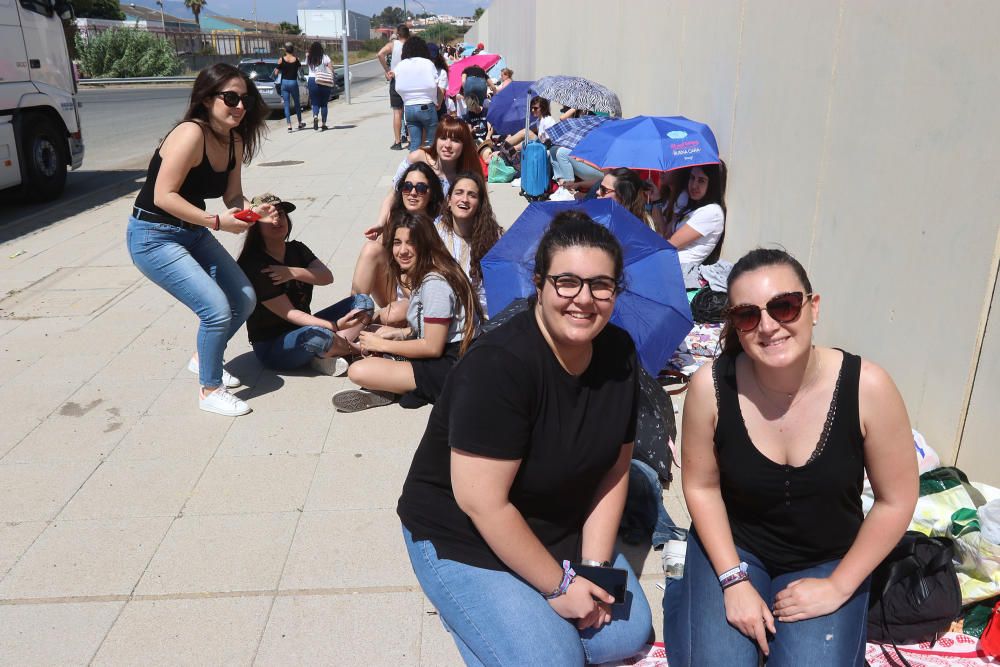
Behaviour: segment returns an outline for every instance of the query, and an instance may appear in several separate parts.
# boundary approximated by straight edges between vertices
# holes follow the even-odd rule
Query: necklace
[[[820,374],[822,361],[821,357],[817,357],[813,372],[808,382],[804,383],[796,392],[790,393],[772,389],[765,387],[759,380],[751,362],[751,374],[755,384],[766,401],[773,407],[777,408],[781,412],[777,421],[782,421],[785,417],[807,392],[817,380]],[[780,394],[791,402],[785,407],[772,401],[766,392],[771,392],[775,394]],[[809,357],[812,358],[812,350]]]

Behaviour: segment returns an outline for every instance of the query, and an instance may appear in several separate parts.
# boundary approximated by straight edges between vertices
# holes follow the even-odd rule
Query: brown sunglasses
[[[806,300],[812,298],[813,294],[805,294],[801,292],[792,292],[778,295],[769,300],[763,308],[774,321],[783,324],[788,324],[796,321],[799,317]],[[726,310],[726,316],[731,325],[740,332],[746,333],[754,330],[759,326],[762,315],[762,308],[755,305],[747,304],[732,307]]]

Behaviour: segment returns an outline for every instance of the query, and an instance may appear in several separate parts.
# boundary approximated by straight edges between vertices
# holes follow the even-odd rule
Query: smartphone
[[[245,222],[253,223],[257,221],[262,217],[251,209],[246,209],[237,212],[233,214],[234,217]]]
[[[624,603],[626,596],[627,573],[624,569],[590,566],[577,563],[570,563],[576,574],[583,577],[604,589],[613,596],[615,605]]]

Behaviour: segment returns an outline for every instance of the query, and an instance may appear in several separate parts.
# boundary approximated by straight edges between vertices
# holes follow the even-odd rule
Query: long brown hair
[[[665,210],[665,226],[668,233],[672,233],[675,222],[681,220],[687,215],[697,209],[710,204],[717,204],[722,208],[724,221],[727,214],[727,208],[725,202],[725,194],[727,182],[727,167],[724,161],[720,160],[719,164],[709,164],[691,168],[692,172],[696,168],[702,169],[709,181],[705,196],[701,200],[695,201],[689,200],[683,210],[675,212],[673,205]],[[725,237],[725,226],[715,247],[705,259],[702,264],[708,265],[716,263],[721,255],[722,248]],[[687,182],[684,182],[684,191],[687,191]]]
[[[412,291],[418,289],[425,277],[432,272],[437,272],[446,280],[464,310],[465,316],[465,324],[459,354],[463,355],[472,341],[475,332],[477,319],[482,319],[483,315],[477,298],[470,282],[464,271],[448,252],[434,227],[433,221],[427,215],[404,212],[392,218],[389,237],[390,246],[397,230],[402,228],[410,230],[410,241],[414,246],[416,254],[414,266],[405,274]],[[390,275],[396,284],[401,284],[403,272],[390,251],[389,264]]]
[[[621,167],[610,170],[608,174],[616,178],[614,190],[620,204],[626,208],[637,218],[648,225],[651,221],[645,209],[646,201],[646,193],[651,187],[636,172],[629,168]]]
[[[428,148],[422,149],[433,159],[434,163],[439,163],[439,158],[436,146],[438,139],[449,138],[462,143],[462,149],[455,172],[473,172],[482,168],[469,125],[455,118],[447,116],[439,120],[434,140]]]
[[[481,174],[477,172],[463,172],[457,175],[450,187],[447,200],[441,217],[442,225],[451,232],[455,234],[455,223],[453,214],[450,207],[450,197],[458,182],[462,180],[470,180],[474,182],[478,190],[478,207],[473,218],[472,231],[472,237],[469,241],[470,251],[470,277],[474,284],[480,284],[482,280],[481,260],[503,234],[503,230],[498,223],[492,209],[484,180]]]
[[[193,85],[189,105],[182,121],[194,121],[211,131],[209,123],[210,116],[206,101],[212,102],[214,97],[231,81],[238,78],[242,80],[252,101],[251,108],[246,108],[240,124],[232,131],[241,138],[243,149],[242,162],[248,166],[259,149],[266,130],[266,121],[269,111],[256,86],[247,76],[234,66],[224,63],[217,63],[200,71]]]

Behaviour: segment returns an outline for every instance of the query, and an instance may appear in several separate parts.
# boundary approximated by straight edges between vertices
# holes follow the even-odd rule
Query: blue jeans
[[[286,121],[291,127],[291,116],[290,101],[294,99],[294,111],[300,124],[302,119],[300,104],[300,95],[297,80],[287,80],[283,79],[281,82],[281,94],[283,102],[283,108]]]
[[[432,104],[424,104],[422,105],[409,105],[404,107],[404,120],[409,138],[409,150],[414,151],[422,145],[429,146],[433,141],[438,121],[437,108]],[[424,139],[421,143],[421,132],[424,132]]]
[[[305,366],[315,357],[325,354],[330,348],[333,342],[335,333],[321,326],[307,326],[297,328],[283,335],[270,340],[253,342],[252,348],[259,361],[266,367],[275,370],[293,370]],[[365,309],[365,299],[374,306],[368,295],[355,295],[346,298],[329,307],[314,313],[315,317],[333,322],[338,320],[355,308]]]
[[[481,105],[486,100],[488,87],[487,81],[481,77],[475,76],[467,76],[462,88],[462,92],[463,96],[469,96],[477,98]]]
[[[628,570],[626,603],[613,607],[613,621],[599,629],[577,630],[574,623],[560,617],[538,591],[522,579],[507,571],[495,571],[439,558],[430,540],[414,542],[410,531],[404,526],[402,530],[411,563],[425,594],[435,606],[467,665],[545,665],[549,667],[574,666],[624,659],[638,653],[652,636],[651,615],[648,604],[636,578],[624,557],[618,554],[613,566]]]
[[[194,312],[200,319],[197,341],[200,384],[205,387],[221,386],[223,354],[227,343],[251,314],[256,303],[255,294],[243,271],[207,228],[199,227],[186,229],[166,224],[143,221],[130,217],[127,232],[127,245],[132,262],[144,275]]]
[[[758,645],[727,622],[723,594],[715,572],[694,530],[688,536],[683,580],[669,584],[664,600],[664,640],[671,667],[718,665],[755,667],[758,663]],[[861,666],[864,660],[869,583],[867,579],[847,602],[832,614],[802,621],[784,623],[776,619],[776,633],[770,644],[768,667],[790,667]],[[773,605],[774,596],[793,581],[808,577],[825,578],[831,574],[840,561],[836,560],[803,570],[771,578],[758,557],[737,547],[738,556],[748,564],[752,585],[768,604]],[[668,602],[676,608],[668,609]]]
[[[322,114],[321,119],[323,125],[326,124],[328,116],[328,105],[331,88],[326,86],[319,85],[314,77],[309,77],[307,82],[309,94],[309,99],[312,109],[312,113],[314,118]]]

